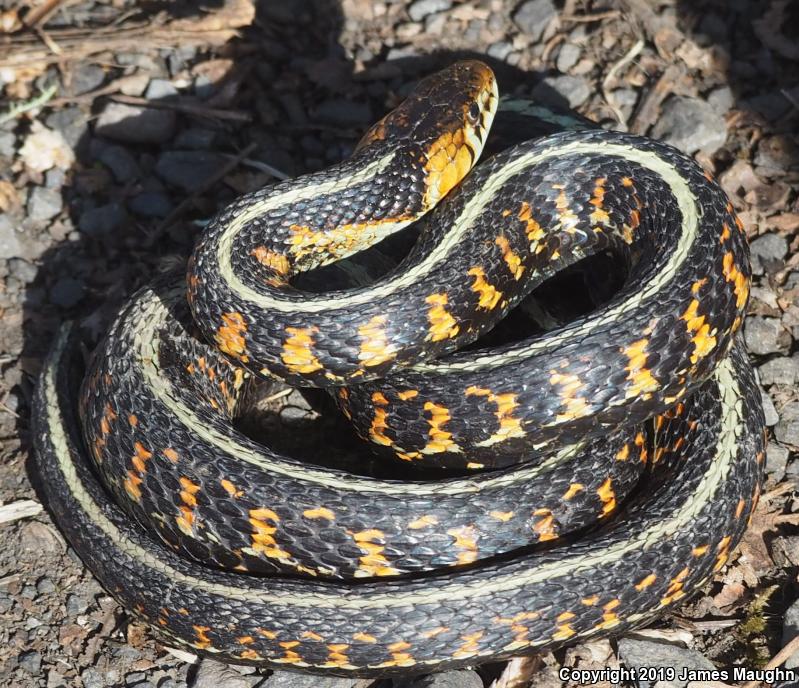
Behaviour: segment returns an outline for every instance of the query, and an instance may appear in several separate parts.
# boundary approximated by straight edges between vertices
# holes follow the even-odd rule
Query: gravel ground
[[[799,50],[795,41],[799,10],[786,2],[551,0],[278,1],[218,0],[199,11],[197,3],[155,5],[124,0],[61,2],[0,2],[0,319],[0,686],[170,688],[214,686],[277,688],[556,686],[558,667],[641,666],[763,666],[799,632],[799,498],[795,489],[799,475],[799,161],[796,132],[799,118]],[[313,678],[228,667],[166,649],[120,609],[82,566],[40,506],[29,454],[29,401],[35,376],[59,322],[77,318],[89,335],[97,338],[122,300],[156,273],[185,256],[205,218],[244,191],[327,166],[349,155],[362,130],[402,99],[417,78],[466,54],[482,58],[497,69],[501,89],[568,106],[609,127],[656,136],[693,155],[718,177],[744,221],[751,240],[755,279],[744,337],[759,371],[770,434],[767,494],[736,560],[700,595],[648,631],[628,638],[593,643],[532,660],[403,682]],[[312,414],[294,394],[281,401],[280,421]]]

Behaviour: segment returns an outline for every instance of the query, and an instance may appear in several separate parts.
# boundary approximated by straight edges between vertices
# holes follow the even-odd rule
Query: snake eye
[[[467,113],[467,117],[470,123],[475,124],[479,122],[480,118],[480,109],[479,105],[474,101],[469,107]]]

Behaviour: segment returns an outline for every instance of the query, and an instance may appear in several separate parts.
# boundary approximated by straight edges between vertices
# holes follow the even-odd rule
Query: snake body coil
[[[728,559],[756,503],[763,457],[763,417],[751,368],[735,337],[746,307],[750,274],[744,232],[724,194],[693,162],[667,146],[638,137],[595,130],[563,132],[514,146],[481,164],[459,184],[479,155],[498,100],[493,76],[485,65],[468,61],[427,79],[407,101],[369,131],[351,159],[336,168],[244,196],[213,219],[189,263],[188,296],[182,279],[162,278],[130,299],[95,354],[79,390],[71,336],[63,330],[45,366],[36,395],[36,449],[47,495],[56,519],[92,571],[120,602],[173,641],[226,659],[354,675],[376,675],[459,666],[546,648],[646,623],[707,581]],[[248,377],[276,377],[298,384],[329,387],[359,434],[390,460],[413,465],[458,468],[460,477],[398,482],[301,464],[253,441],[232,424]],[[604,251],[614,253],[628,268],[622,289],[593,312],[539,336],[442,356],[477,340],[551,275]],[[295,275],[349,255],[422,217],[418,242],[397,267],[373,284],[320,294],[304,293],[289,282]]]

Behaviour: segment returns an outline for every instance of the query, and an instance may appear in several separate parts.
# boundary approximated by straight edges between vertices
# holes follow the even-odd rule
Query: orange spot
[[[386,446],[390,446],[393,442],[383,433],[387,428],[387,412],[385,408],[389,403],[383,394],[379,392],[372,393],[372,402],[375,404],[374,415],[370,428],[369,434],[371,441]]]
[[[222,314],[222,324],[217,331],[215,338],[218,348],[223,352],[246,363],[249,359],[245,353],[246,349],[246,343],[244,337],[244,333],[248,330],[243,314],[236,312]]]
[[[277,530],[277,525],[280,521],[279,517],[272,509],[264,508],[253,509],[249,510],[249,521],[254,531],[251,537],[253,549],[267,557],[282,560],[290,559],[290,555],[278,545],[274,536]]]
[[[733,255],[730,251],[723,256],[722,267],[725,280],[732,283],[736,297],[736,305],[739,310],[742,310],[746,304],[749,294],[749,280],[738,268],[735,264]]]
[[[465,391],[465,396],[477,396],[486,397],[489,402],[496,405],[497,409],[495,413],[499,427],[490,437],[480,443],[481,446],[488,446],[516,437],[521,437],[526,434],[522,427],[520,419],[514,417],[513,412],[518,407],[517,395],[512,393],[496,394],[489,389],[474,386],[470,386]]]
[[[495,239],[495,243],[500,249],[502,253],[502,257],[514,279],[519,280],[524,272],[525,268],[522,264],[522,258],[511,249],[508,239],[504,235],[500,235]]]
[[[453,434],[443,429],[444,425],[451,420],[450,412],[446,407],[430,402],[426,402],[423,407],[425,411],[430,413],[430,419],[426,420],[429,426],[428,433],[429,438],[426,445],[421,451],[424,454],[433,454],[448,451],[455,452],[459,452],[461,448],[451,439]]]
[[[239,497],[243,495],[243,491],[237,489],[235,485],[230,481],[226,479],[221,479],[220,483],[223,488],[231,497]]]
[[[333,511],[328,508],[324,507],[320,507],[313,509],[308,509],[303,512],[304,517],[311,519],[323,518],[329,520],[335,520],[335,515]]]
[[[172,448],[167,448],[162,451],[164,455],[171,463],[177,463],[179,458],[177,452]]]
[[[538,541],[541,542],[557,539],[557,534],[553,516],[550,510],[545,508],[534,510],[533,515],[540,517],[532,526],[533,531],[538,535]]]
[[[494,519],[503,522],[509,521],[514,515],[513,511],[504,512],[500,511],[492,511],[488,514]]]
[[[370,529],[351,534],[357,545],[364,554],[359,559],[359,567],[354,573],[355,577],[389,576],[398,574],[400,572],[392,567],[383,553],[385,546],[385,534],[378,529]]]
[[[407,524],[409,528],[415,530],[422,529],[433,525],[437,525],[439,521],[437,517],[432,515],[424,515]]]
[[[530,243],[532,248],[546,235],[540,224],[532,217],[532,211],[530,206],[527,202],[523,201],[518,216],[521,221],[525,223],[525,233]]]
[[[419,394],[418,390],[404,390],[406,391],[399,392],[397,396],[401,401],[405,401],[414,398]]]
[[[352,635],[354,640],[366,643],[373,644],[377,642],[377,638],[370,634],[361,632],[357,632]]]
[[[707,323],[704,315],[698,315],[697,311],[700,303],[697,299],[693,299],[687,310],[683,313],[681,317],[686,323],[687,329],[692,338],[694,349],[690,359],[692,364],[695,364],[702,358],[712,351],[716,344],[716,338],[710,332],[710,325]]]
[[[590,214],[590,219],[592,223],[607,224],[610,219],[609,214],[605,211],[603,207],[605,191],[604,187],[607,181],[605,177],[596,179],[592,199],[588,202],[595,207],[594,211]]]
[[[584,490],[584,486],[578,483],[574,483],[569,486],[567,491],[562,498],[566,501],[570,500],[579,493]]]
[[[597,493],[603,504],[602,512],[600,518],[605,517],[614,511],[616,507],[616,502],[615,493],[612,486],[612,482],[611,478],[607,478],[605,482],[597,489]]]
[[[194,646],[200,649],[206,649],[211,646],[211,641],[207,634],[210,629],[210,627],[205,626],[193,625],[197,640],[195,641]]]
[[[281,357],[282,361],[291,372],[298,374],[308,374],[324,368],[311,350],[314,343],[312,335],[319,331],[315,326],[303,328],[286,327],[288,337],[284,342]]]
[[[278,253],[268,249],[264,246],[259,246],[252,250],[251,255],[253,255],[260,264],[272,270],[282,276],[287,275],[290,269],[290,264],[287,257]]]
[[[396,347],[388,342],[385,326],[388,317],[386,315],[372,317],[367,324],[358,328],[359,335],[362,340],[359,353],[359,360],[367,367],[380,365],[396,357]]]
[[[485,633],[482,631],[481,631],[461,636],[461,638],[464,642],[453,654],[453,658],[460,658],[472,656],[479,651],[479,641]]]
[[[657,577],[655,574],[649,574],[640,581],[634,586],[639,592],[649,587],[656,581]]]
[[[477,558],[478,553],[477,538],[477,534],[474,526],[462,526],[450,529],[446,531],[448,535],[454,538],[454,546],[462,551],[458,555],[458,564],[468,564],[474,562]]]
[[[460,329],[456,321],[445,307],[448,303],[448,296],[444,292],[433,294],[425,298],[425,302],[431,306],[428,312],[428,320],[430,324],[430,328],[429,333],[426,339],[434,341],[442,341],[442,340],[455,337],[458,333]]]
[[[583,417],[591,410],[585,397],[578,396],[578,392],[583,389],[584,385],[578,376],[573,374],[563,374],[552,371],[550,378],[550,383],[554,386],[559,387],[557,391],[562,405],[562,411],[555,416],[555,423],[559,423]]]
[[[659,388],[659,384],[650,371],[646,368],[648,338],[635,341],[629,346],[620,350],[630,359],[625,369],[628,373],[627,380],[632,382],[626,393],[627,398],[635,397],[643,394],[644,398],[648,398],[649,394]]]
[[[494,286],[488,283],[483,269],[479,267],[472,267],[466,273],[475,278],[471,288],[479,297],[477,307],[482,309],[493,310],[499,302],[502,296],[502,292],[497,290]]]

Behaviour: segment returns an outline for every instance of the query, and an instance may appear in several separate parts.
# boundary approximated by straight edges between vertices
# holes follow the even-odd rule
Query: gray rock
[[[125,683],[128,685],[134,685],[138,684],[146,679],[146,674],[142,672],[133,672],[126,675],[125,678]]]
[[[452,5],[452,0],[416,0],[408,7],[408,13],[411,19],[415,22],[419,22],[427,16],[434,13],[448,10]]]
[[[726,86],[723,86],[713,90],[707,97],[707,100],[717,113],[724,115],[732,108],[735,102],[735,97],[730,87]]]
[[[105,106],[99,115],[95,125],[95,132],[105,137],[128,143],[162,143],[170,140],[175,130],[176,116],[174,111],[134,106],[110,101]]]
[[[586,77],[565,75],[547,77],[532,90],[532,98],[552,104],[557,104],[557,98],[553,97],[552,90],[568,101],[569,107],[574,108],[578,107],[587,101],[591,94],[591,89]]]
[[[522,4],[513,16],[513,21],[519,30],[523,33],[531,37],[533,41],[538,41],[542,36],[549,23],[557,13],[554,3],[550,0],[529,0]]]
[[[487,54],[492,57],[499,60],[505,60],[509,54],[513,52],[513,45],[506,41],[500,41],[491,44],[488,48]]]
[[[150,100],[157,100],[177,96],[179,91],[169,80],[156,78],[150,81],[145,92],[145,97]]]
[[[64,170],[58,167],[54,167],[45,173],[45,186],[50,189],[60,189],[66,184],[66,174]]]
[[[0,214],[0,260],[22,255],[24,251],[21,241],[21,236],[16,230],[15,226],[8,214]]]
[[[561,47],[556,62],[556,67],[561,73],[565,73],[575,65],[579,59],[581,52],[581,48],[578,46],[571,43],[564,43]]]
[[[799,401],[793,401],[786,404],[781,408],[780,419],[774,429],[774,435],[779,442],[795,447],[799,447]]]
[[[799,599],[788,608],[784,616],[782,636],[782,645],[783,647],[799,634]],[[784,665],[785,669],[795,669],[799,668],[799,653],[795,653],[787,659]]]
[[[80,217],[78,222],[78,226],[81,231],[87,234],[97,236],[110,232],[120,227],[127,221],[128,217],[124,207],[118,203],[110,203],[105,205],[89,209],[83,212]]]
[[[764,392],[761,392],[761,397],[765,420],[766,427],[772,427],[778,423],[779,419],[776,409],[770,396]]]
[[[36,598],[38,594],[38,590],[35,586],[27,584],[22,587],[21,593],[21,597],[32,600]]]
[[[27,214],[29,219],[36,223],[44,223],[58,215],[63,207],[63,200],[61,192],[57,189],[37,186],[32,189],[29,195],[27,203]]]
[[[175,140],[175,147],[180,149],[201,150],[207,150],[212,147],[217,136],[217,132],[209,129],[194,127],[181,130]]]
[[[789,455],[789,451],[785,448],[779,445],[774,442],[770,442],[767,447],[766,458],[766,464],[765,469],[767,473],[771,475],[775,482],[781,480],[784,476],[786,471]]]
[[[8,260],[9,273],[24,284],[28,284],[34,281],[38,273],[38,269],[35,265],[28,261],[20,258],[12,258]]]
[[[98,65],[87,62],[77,61],[71,72],[71,82],[67,89],[67,93],[73,96],[82,94],[94,90],[102,85],[105,79],[106,74],[104,69]]]
[[[46,125],[50,128],[60,132],[66,141],[73,149],[77,149],[88,131],[89,115],[82,110],[77,106],[73,106],[60,109],[55,111],[48,116],[45,121]]]
[[[785,357],[778,357],[771,359],[762,365],[758,367],[758,374],[762,385],[769,386],[776,384],[793,385],[799,381],[799,356],[795,356],[791,358]]]
[[[360,125],[371,122],[372,118],[371,108],[368,103],[364,103],[354,102],[339,98],[334,98],[323,101],[316,109],[315,114],[316,118],[322,121],[345,126]]]
[[[775,135],[763,139],[759,142],[754,161],[760,171],[772,176],[783,172],[791,167],[799,155],[799,151],[792,138],[786,135]]]
[[[15,152],[15,147],[16,137],[12,132],[0,131],[0,157],[7,157],[9,158],[13,156]]]
[[[54,669],[50,669],[47,674],[47,681],[46,688],[64,688],[68,685],[67,680],[61,673]]]
[[[28,673],[34,676],[38,675],[41,669],[42,657],[40,653],[36,651],[29,651],[21,653],[18,657],[18,666]]]
[[[106,683],[102,673],[97,669],[93,667],[88,667],[81,672],[80,677],[83,684],[83,688],[106,688]]]
[[[759,275],[764,273],[764,268],[770,264],[774,265],[779,264],[785,256],[788,250],[788,243],[785,237],[778,234],[770,233],[762,235],[751,241],[750,246],[752,268],[754,273]]]
[[[40,594],[49,594],[56,591],[56,587],[52,580],[48,577],[44,575],[37,583],[37,589]]]
[[[71,616],[76,616],[85,613],[88,608],[88,602],[84,597],[77,594],[71,594],[67,597],[66,604],[66,612]]]
[[[712,154],[725,143],[727,135],[725,119],[709,103],[691,98],[674,96],[668,100],[652,132],[654,136],[676,147],[686,153],[691,154],[701,150],[707,154]]]
[[[49,299],[52,304],[68,308],[77,304],[84,297],[85,287],[81,282],[69,277],[65,277],[57,280],[50,290],[49,295]]]
[[[109,145],[103,147],[99,153],[98,158],[111,172],[115,180],[120,183],[126,183],[140,176],[141,172],[140,168],[135,158],[123,146],[115,145]]]
[[[158,218],[164,218],[171,212],[174,207],[173,202],[167,194],[159,192],[143,192],[128,200],[128,208],[135,214],[141,217]]]
[[[187,192],[193,192],[201,189],[208,179],[217,173],[226,160],[222,156],[207,152],[195,151],[166,151],[159,156],[155,166],[155,172],[164,181]]]
[[[790,345],[790,337],[781,324],[779,319],[755,316],[747,319],[744,330],[744,336],[747,347],[750,352],[757,355],[763,355],[785,351]]]
[[[227,688],[252,688],[256,682],[261,681],[260,677],[250,677],[244,676],[233,667],[207,659],[202,659],[199,664],[193,681],[189,683],[189,688],[218,688],[223,685]]]
[[[456,671],[450,671],[402,680],[395,688],[483,688],[483,682],[479,675],[475,672],[470,670],[460,670]]]
[[[623,664],[629,667],[667,667],[675,669],[675,673],[679,677],[682,668],[714,670],[715,666],[707,659],[697,652],[669,644],[665,644],[628,638],[623,638],[618,642],[619,656]],[[669,681],[657,681],[657,688],[683,688],[687,685],[687,681],[680,681],[676,679]],[[651,688],[656,682],[640,681],[640,688]]]
[[[291,672],[279,671],[275,671],[266,681],[259,685],[259,688],[353,688],[360,682],[356,679],[324,676],[315,676],[296,674]]]

